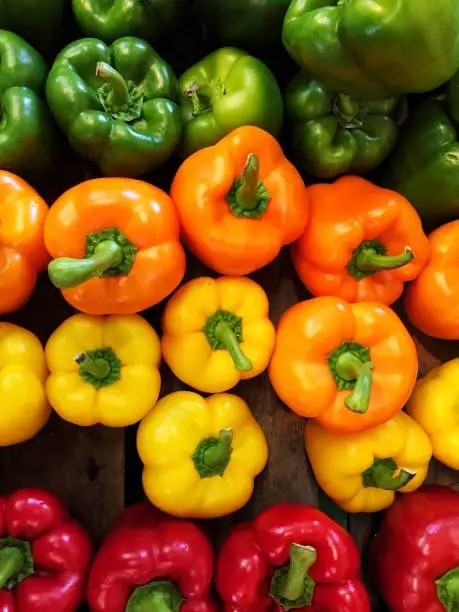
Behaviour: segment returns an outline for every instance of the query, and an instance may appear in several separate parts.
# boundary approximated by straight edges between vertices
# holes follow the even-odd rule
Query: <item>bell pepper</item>
[[[285,96],[286,111],[290,119],[290,127],[293,150],[299,168],[320,178],[332,178],[344,173],[364,174],[378,167],[393,150],[397,140],[398,132],[395,116],[398,105],[398,98],[393,98],[371,101],[359,101],[345,94],[331,90],[304,72],[300,72],[288,85]]]
[[[50,493],[39,489],[25,488],[14,492],[6,496],[0,496],[0,611],[5,612],[69,612],[77,610],[83,601],[86,580],[92,555],[92,547],[89,537],[81,525],[69,516],[66,509],[59,499]]]
[[[162,320],[163,335],[161,340],[163,357],[177,378],[194,388],[207,393],[217,393],[229,390],[240,381],[252,378],[263,372],[268,366],[275,343],[275,329],[268,316],[269,303],[266,294],[262,288],[250,279],[223,277],[216,279],[201,277],[182,285],[167,303]]]
[[[0,170],[0,315],[20,309],[27,302],[35,287],[38,274],[46,269],[49,259],[44,243],[43,235],[45,222],[48,212],[48,207],[46,203],[33,188],[19,177],[6,171]]]
[[[214,562],[212,545],[202,531],[191,522],[177,520],[162,514],[146,501],[126,508],[103,543],[94,561],[89,578],[87,597],[92,612],[141,612],[147,610],[154,612],[217,612],[209,594]]]
[[[416,211],[404,197],[394,192],[380,188],[360,177],[343,177],[331,185],[317,184],[308,189],[310,204],[310,219],[305,231],[292,249],[292,259],[298,274],[309,291],[316,296],[335,296],[351,302],[377,301],[390,306],[402,295],[405,282],[415,279],[421,272],[429,257],[429,244]]]
[[[406,313],[413,324],[424,333],[435,338],[450,340],[459,340],[459,322],[456,315],[456,307],[459,296],[459,285],[457,279],[457,272],[459,268],[459,253],[458,249],[459,233],[459,221],[454,221],[437,229],[429,236],[430,248],[430,257],[427,265],[417,279],[408,286],[404,302]]]
[[[46,357],[50,375],[46,384],[46,391],[50,404],[62,418],[77,425],[88,426],[99,423],[112,427],[126,426],[139,422],[154,405],[159,395],[161,380],[158,368],[161,356],[160,343],[156,333],[147,321],[138,315],[100,317],[78,314],[67,319],[51,336],[46,345]]]
[[[54,259],[48,266],[49,276],[54,285],[62,290],[63,297],[76,309],[89,314],[132,314],[158,303],[173,291],[182,280],[185,270],[185,253],[179,241],[179,224],[172,201],[162,190],[144,182],[131,179],[102,178],[87,181],[68,190],[53,205],[45,225],[45,241],[47,249]]]
[[[286,15],[283,28],[283,42],[288,52],[302,69],[306,70],[330,89],[365,99],[378,99],[406,93],[426,92],[434,89],[451,78],[459,66],[459,10],[455,0],[400,0],[395,1],[339,0],[292,0]]]
[[[216,394],[205,399],[196,393],[181,391],[163,397],[142,421],[138,429],[137,444],[139,455],[144,465],[143,484],[146,495],[156,507],[174,516],[192,518],[216,518],[230,514],[240,509],[249,501],[254,489],[254,479],[265,467],[268,457],[268,446],[262,430],[253,417],[246,403],[237,396],[229,394]]]
[[[47,422],[50,412],[45,393],[45,383],[47,375],[47,371],[43,347],[37,337],[29,331],[11,323],[0,322],[0,405],[4,407],[0,412],[0,447],[12,445],[26,441],[36,435]]]
[[[457,442],[459,431],[459,421],[457,413],[457,408],[459,397],[459,391],[457,387],[457,382],[459,375],[459,359],[454,359],[432,370],[422,379],[417,382],[412,395],[409,400],[406,409],[412,418],[417,421],[429,437],[433,448],[433,454],[436,459],[454,469],[459,471],[459,450]]]
[[[283,104],[282,95],[273,73],[262,61],[238,49],[227,47],[215,51],[187,70],[180,78],[178,84],[178,95],[182,113],[183,131],[181,150],[183,156],[188,156],[200,149],[214,145],[232,130],[242,126],[257,126],[277,137],[280,132],[283,121]]]
[[[0,124],[0,167],[24,176],[36,178],[49,171],[56,160],[56,132],[52,116],[43,100],[47,71],[46,65],[40,54],[15,33],[0,29],[0,101],[2,109],[2,120]]]
[[[232,531],[221,548],[217,563],[216,585],[227,612],[281,612],[295,609],[328,612],[370,612],[369,598],[359,578],[359,552],[350,534],[319,510],[298,504],[277,504],[263,511],[254,521],[241,524]]]
[[[431,224],[456,219],[459,215],[459,138],[458,128],[459,120],[459,72],[450,83],[449,94],[445,103],[435,100],[426,100],[410,114],[401,134],[399,145],[391,159],[391,165],[384,179],[386,184],[408,198],[426,223]]]
[[[416,381],[418,366],[417,352],[413,340],[401,321],[391,309],[381,304],[369,302],[350,304],[335,297],[322,297],[299,303],[287,310],[281,318],[277,332],[276,344],[269,370],[270,380],[281,399],[295,412],[303,417],[314,418],[325,428],[338,433],[359,433],[385,423],[400,411],[408,399]]]
[[[240,46],[244,48],[269,50],[280,44],[283,20],[290,0],[227,0],[220,2],[213,0],[198,0],[199,11],[204,20],[209,36],[219,44]]]
[[[235,275],[248,274],[266,265],[276,258],[283,246],[299,238],[307,223],[309,206],[307,193],[300,175],[285,157],[277,141],[266,132],[251,126],[237,129],[223,139],[216,145],[196,153],[183,163],[175,176],[171,190],[171,196],[175,204],[181,221],[183,238],[190,250],[209,267],[222,274]]]
[[[384,599],[392,612],[454,612],[459,607],[459,494],[451,489],[440,486],[425,486],[419,490],[409,495],[399,497],[385,515],[379,532],[374,542],[372,550],[372,575]]]
[[[130,0],[83,0],[73,0],[73,13],[80,28],[85,35],[102,40],[107,43],[112,43],[119,38],[127,36],[134,36],[142,38],[154,43],[169,33],[174,22],[182,17],[183,9],[186,4],[181,0],[147,0],[147,2],[134,3]]]
[[[312,419],[305,425],[305,441],[306,451],[317,481],[328,496],[347,512],[377,512],[386,508],[393,504],[397,492],[409,493],[419,488],[427,477],[428,468],[432,453],[432,447],[428,436],[417,422],[401,411],[387,422],[373,429],[357,434],[335,434],[325,429]]]
[[[75,41],[66,47],[57,57],[49,74],[46,87],[48,103],[62,131],[67,134],[71,145],[80,155],[96,163],[104,174],[112,176],[134,177],[147,173],[162,165],[173,153],[180,140],[181,132],[180,111],[174,101],[177,83],[172,69],[154,50],[146,41],[132,37],[126,37],[118,40],[109,47],[99,40],[88,38]]]

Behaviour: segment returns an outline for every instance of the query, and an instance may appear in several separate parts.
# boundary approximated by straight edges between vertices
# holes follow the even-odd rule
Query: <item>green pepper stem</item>
[[[377,488],[390,491],[395,491],[404,487],[415,477],[416,473],[401,469],[398,475],[394,476],[395,472],[399,469],[396,463],[392,458],[386,458],[382,459],[375,459],[371,467],[366,470],[363,474],[363,482],[365,487]]]
[[[413,250],[409,247],[406,247],[403,253],[395,256],[390,256],[378,254],[376,250],[371,248],[361,250],[356,259],[355,266],[360,270],[364,272],[371,271],[387,270],[396,269],[404,266],[411,262],[414,258]]]
[[[19,574],[23,568],[25,563],[25,556],[19,548],[13,547],[6,547],[1,549],[0,550],[0,590],[4,587],[9,580]]]
[[[136,588],[130,598],[126,607],[126,612],[178,612],[182,606],[182,598],[172,582],[166,581],[153,581],[153,582]]]
[[[456,612],[459,608],[459,567],[457,567],[448,572],[436,581],[437,596],[445,608],[446,612]]]
[[[249,211],[255,209],[259,203],[258,195],[259,175],[259,161],[257,156],[251,153],[248,157],[243,170],[243,174],[239,178],[239,183],[237,188],[234,193],[235,202],[238,208]]]
[[[349,351],[341,354],[338,358],[336,364],[336,372],[339,377],[346,381],[356,381],[354,388],[344,401],[347,408],[354,412],[360,413],[364,413],[368,411],[370,399],[372,383],[373,378],[371,371],[374,365],[370,362],[362,362],[355,353]]]
[[[60,289],[66,289],[75,287],[95,277],[99,276],[108,269],[119,266],[123,260],[123,252],[121,246],[115,241],[108,240],[99,243],[96,247],[92,256],[84,259],[60,258],[51,261],[48,267],[48,274],[53,285]]]
[[[225,348],[230,354],[237,370],[243,372],[250,371],[253,367],[251,362],[242,351],[235,334],[229,325],[224,321],[220,321],[215,328],[215,336],[217,339]]]
[[[317,552],[312,546],[303,546],[296,544],[292,544],[290,548],[290,563],[287,575],[280,595],[284,598],[290,601],[297,601],[302,595],[305,588],[305,581],[308,571],[317,559]]]
[[[97,379],[106,379],[109,375],[111,371],[110,364],[106,360],[102,359],[94,359],[85,353],[80,353],[75,356],[74,360],[80,367],[80,373],[88,374]]]
[[[227,465],[232,451],[233,431],[231,428],[226,428],[219,431],[218,443],[206,448],[202,454],[202,461],[209,469],[214,469],[223,464]]]
[[[105,62],[98,62],[96,68],[96,77],[102,79],[110,85],[112,89],[110,96],[110,103],[113,107],[114,110],[128,106],[131,104],[131,97],[128,86],[125,80],[119,72],[111,66]]]
[[[184,96],[188,98],[192,106],[192,113],[195,117],[207,112],[211,109],[211,99],[210,92],[208,96],[206,89],[210,89],[205,86],[201,86],[197,83],[192,83],[184,92]]]

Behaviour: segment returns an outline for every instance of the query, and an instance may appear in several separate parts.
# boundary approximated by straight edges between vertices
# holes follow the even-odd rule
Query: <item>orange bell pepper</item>
[[[283,246],[296,240],[304,230],[308,216],[308,197],[302,178],[290,162],[286,159],[278,142],[268,133],[256,127],[246,126],[235,130],[222,139],[217,145],[200,150],[187,159],[179,169],[172,184],[171,195],[179,213],[185,245],[207,266],[224,275],[243,275],[253,272],[274,260]]]
[[[295,412],[301,416],[315,418],[323,427],[338,433],[356,433],[368,430],[387,421],[400,411],[409,397],[416,381],[418,366],[417,352],[412,338],[396,314],[386,306],[370,302],[350,304],[336,297],[321,297],[297,304],[284,313],[279,324],[275,349],[269,371],[271,381],[280,398]]]
[[[316,296],[336,296],[350,302],[377,301],[387,305],[394,303],[401,295],[406,281],[410,281],[418,276],[426,263],[429,252],[428,240],[423,231],[420,219],[416,211],[404,197],[394,192],[379,187],[362,178],[349,176],[341,178],[332,184],[317,184],[308,189],[310,201],[310,219],[305,231],[292,250],[292,259],[298,274],[309,291]]]
[[[49,258],[45,248],[43,236],[45,221],[48,211],[48,206],[35,190],[23,180],[17,176],[7,171],[0,171],[0,314],[8,313],[19,309],[29,298],[35,287],[38,274],[46,268]]]
[[[430,257],[427,265],[417,279],[408,286],[405,296],[405,310],[412,323],[425,334],[436,338],[450,340],[459,340],[459,318],[457,312],[459,297],[459,221],[453,221],[437,229],[429,236],[430,248]]]
[[[98,315],[109,314],[132,314],[145,309],[161,301],[175,289],[183,278],[185,270],[185,253],[179,241],[179,222],[171,199],[161,190],[145,182],[133,179],[115,178],[101,178],[85,182],[72,188],[62,195],[51,208],[45,227],[45,243],[52,257],[57,258],[49,264],[48,270],[52,283],[62,290],[63,296],[72,306],[85,313]]]

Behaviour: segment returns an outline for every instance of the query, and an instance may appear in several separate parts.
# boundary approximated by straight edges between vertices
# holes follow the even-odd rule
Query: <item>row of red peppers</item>
[[[213,549],[209,539],[196,524],[166,516],[145,501],[129,508],[122,513],[93,560],[91,541],[83,527],[69,515],[62,503],[53,494],[37,489],[23,489],[0,499],[0,612],[75,612],[86,596],[91,612],[215,612],[219,608],[211,592],[215,565]],[[360,561],[358,549],[349,533],[319,510],[298,504],[279,504],[268,508],[252,521],[241,524],[231,531],[219,552],[216,564],[216,587],[225,612],[281,612],[293,609],[328,612],[370,612],[369,597],[359,577]],[[372,548],[372,563],[377,583],[392,612],[454,612],[459,605],[459,494],[445,487],[427,486],[411,495],[400,497],[386,514]]]

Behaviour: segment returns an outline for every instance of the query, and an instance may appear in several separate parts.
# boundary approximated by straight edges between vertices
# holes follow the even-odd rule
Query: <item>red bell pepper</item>
[[[360,562],[358,550],[351,536],[341,527],[317,509],[297,504],[278,504],[264,511],[253,522],[243,524],[233,530],[221,549],[217,565],[217,589],[224,602],[226,612],[280,612],[293,609],[306,611],[335,612],[370,612],[369,598],[358,576]]]
[[[400,496],[384,517],[381,528],[374,542],[371,553],[371,558],[375,581],[392,612],[453,612],[459,609],[459,493],[445,487],[430,485],[406,496]]]
[[[191,522],[174,519],[160,512],[146,501],[125,510],[100,548],[90,573],[87,597],[92,612],[180,612],[216,612],[217,608],[208,595],[213,575],[213,552],[210,542],[201,530]]]
[[[83,528],[69,516],[64,506],[54,495],[39,489],[22,489],[0,499],[0,612],[74,612],[83,601],[87,574],[92,554],[91,542]]]

